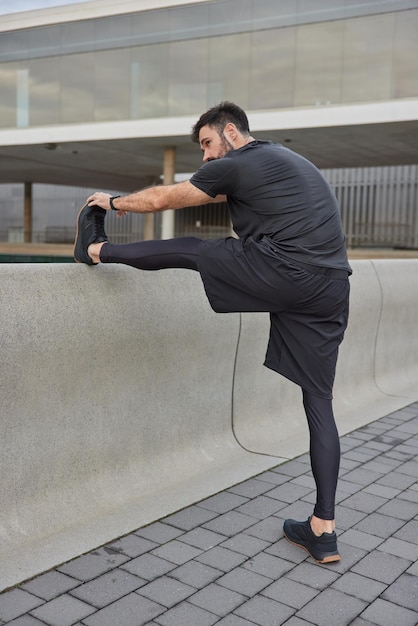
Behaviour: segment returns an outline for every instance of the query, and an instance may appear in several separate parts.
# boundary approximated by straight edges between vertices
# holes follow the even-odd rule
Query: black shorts
[[[252,238],[241,240],[232,238],[203,241],[199,249],[198,266],[211,307],[217,312],[270,312],[270,335],[264,365],[289,379],[308,391],[322,397],[331,398],[339,346],[343,338],[348,321],[349,299],[349,272],[324,268],[307,266],[280,256],[265,240],[257,241]]]

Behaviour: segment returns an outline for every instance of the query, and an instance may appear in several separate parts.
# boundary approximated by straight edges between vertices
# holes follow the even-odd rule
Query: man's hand
[[[110,202],[111,194],[103,192],[96,192],[90,196],[87,200],[87,204],[90,206],[98,206],[103,209],[107,210],[111,210]],[[119,218],[128,213],[124,210],[117,210],[117,217]]]

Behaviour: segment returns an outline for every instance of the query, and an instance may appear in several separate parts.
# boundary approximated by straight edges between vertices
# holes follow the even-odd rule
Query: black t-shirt
[[[339,209],[334,192],[319,170],[308,160],[281,145],[269,141],[255,140],[241,148],[227,153],[224,157],[203,164],[190,180],[193,185],[214,198],[218,195],[226,195],[233,228],[240,238],[253,237],[257,239],[267,236],[274,241],[275,246],[283,256],[310,264],[351,271],[347,258],[344,236]]]

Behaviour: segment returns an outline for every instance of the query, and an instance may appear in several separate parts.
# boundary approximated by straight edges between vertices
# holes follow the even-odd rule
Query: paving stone
[[[270,491],[272,487],[270,483],[258,479],[258,478],[254,478],[246,481],[238,485],[234,486],[227,490],[228,492],[240,495],[249,498],[253,498],[260,495]]]
[[[337,534],[341,531],[346,530],[354,526],[364,519],[367,518],[367,514],[363,512],[357,511],[339,504],[337,504],[336,509],[336,520]]]
[[[320,590],[324,589],[330,585],[339,577],[338,573],[333,572],[326,568],[319,565],[313,564],[306,562],[298,565],[291,570],[286,575],[286,577],[300,583],[305,584],[315,589]]]
[[[197,528],[181,536],[181,542],[188,544],[195,547],[203,550],[207,550],[217,545],[225,540],[225,537],[222,535],[206,529],[202,528]]]
[[[319,591],[295,581],[285,578],[281,578],[262,591],[262,595],[287,605],[295,609],[299,609],[312,600],[319,592]]]
[[[190,603],[208,611],[210,611],[221,617],[222,617],[232,612],[247,599],[245,596],[236,592],[225,588],[215,583],[212,583],[205,588],[199,591],[189,599]]]
[[[297,614],[297,616],[311,621],[318,626],[343,626],[351,624],[353,620],[363,611],[367,604],[363,601],[334,589],[328,589],[323,591],[301,609]]]
[[[383,542],[382,538],[373,536],[373,535],[366,533],[353,529],[349,529],[338,537],[341,542],[370,551],[377,547],[377,546]]]
[[[394,555],[399,556],[411,561],[416,561],[418,558],[418,545],[392,537],[391,537],[378,546],[378,550]]]
[[[195,505],[182,510],[164,519],[165,523],[185,531],[188,531],[199,526],[204,523],[217,517],[217,513],[207,510]]]
[[[248,503],[249,498],[227,491],[215,495],[200,502],[198,506],[208,510],[222,514],[234,509],[243,504]]]
[[[384,475],[388,473],[392,470],[392,466],[388,463],[380,462],[380,456],[375,459],[364,464],[361,468],[367,471],[372,471]]]
[[[341,501],[341,496],[344,496],[345,499],[349,496],[362,490],[363,486],[359,484],[343,480],[345,479],[339,479],[337,486],[337,495]]]
[[[418,561],[417,561],[411,565],[412,566],[408,568],[406,572],[410,574],[418,577]]]
[[[281,474],[277,472],[272,470],[268,470],[267,472],[262,473],[258,478],[264,482],[272,483],[270,484],[275,485],[279,485],[284,483],[289,480],[289,475]]]
[[[332,587],[344,593],[351,595],[367,602],[372,602],[387,588],[386,584],[382,583],[349,571],[335,581],[332,585]]]
[[[310,471],[310,465],[305,464],[299,460],[293,460],[278,466],[272,470],[276,472],[290,477],[294,477],[302,475]]]
[[[372,483],[382,477],[382,474],[377,472],[367,471],[361,468],[357,468],[345,474],[344,479],[350,482],[364,486]]]
[[[225,617],[218,622],[217,621],[217,626],[254,626],[254,622],[250,622],[238,616],[232,614]]]
[[[228,539],[221,544],[221,546],[227,548],[244,555],[251,557],[257,554],[266,548],[270,546],[270,542],[249,535],[244,533],[238,533],[238,534]]]
[[[272,489],[268,494],[268,497],[276,499],[284,503],[290,504],[298,500],[304,496],[312,491],[310,487],[305,487],[293,484],[289,482]]]
[[[379,485],[383,485],[395,488],[401,490],[403,490],[411,486],[415,482],[416,478],[394,471],[382,477],[375,483]]]
[[[31,610],[45,603],[42,599],[38,598],[26,591],[19,589],[13,589],[0,594],[0,621],[6,622],[18,617]]]
[[[276,580],[277,579],[294,567],[294,563],[279,557],[263,552],[250,559],[243,564],[244,568],[262,575],[272,580]]]
[[[126,571],[120,569],[116,569],[102,575],[91,581],[84,584],[69,592],[71,596],[75,597],[97,608],[102,608],[146,584],[149,582]]]
[[[340,462],[340,476],[344,475],[343,474],[342,470],[345,470],[344,474],[357,467],[360,465],[360,461],[353,461],[349,459],[344,456],[342,456]]]
[[[418,479],[418,463],[415,461],[408,461],[408,463],[404,463],[404,464],[399,466],[397,471],[401,474],[407,474],[407,476],[413,476]]]
[[[152,554],[144,554],[122,565],[120,569],[127,571],[145,580],[150,581],[165,574],[176,567],[175,564]]]
[[[196,592],[196,588],[193,587],[173,578],[172,578],[166,576],[149,583],[137,591],[138,594],[156,602],[161,605],[170,608],[184,600]]]
[[[344,458],[354,461],[361,465],[371,460],[378,453],[372,453],[369,451],[364,451],[360,448],[358,449],[352,450],[344,454]]]
[[[248,559],[247,557],[236,552],[218,546],[197,557],[196,560],[200,562],[208,565],[216,569],[226,572],[236,567]]]
[[[0,622],[1,624],[5,624],[5,626],[45,626],[45,622],[42,622],[33,617],[28,614],[26,614],[11,621],[6,624],[4,622]]]
[[[312,625],[312,622],[308,622],[298,617],[294,616],[293,615],[290,619],[285,622],[285,626],[307,626]]]
[[[418,580],[416,576],[405,573],[398,578],[395,582],[391,584],[381,596],[383,599],[414,611],[417,613],[417,623],[418,621]]]
[[[287,506],[286,502],[281,502],[270,497],[260,496],[237,508],[238,512],[255,518],[260,520],[279,511],[281,509]]]
[[[89,626],[143,626],[165,611],[165,607],[134,593],[132,593],[102,609],[90,616],[82,620],[84,625]]]
[[[391,516],[397,519],[408,521],[417,515],[417,508],[415,503],[409,502],[398,497],[393,499],[389,501],[385,504],[379,509],[379,513],[386,515]]]
[[[47,601],[80,585],[80,581],[57,571],[52,570],[20,586],[20,588],[29,592]]]
[[[396,625],[409,626],[416,626],[417,620],[417,616],[416,612],[393,604],[382,599],[378,599],[363,611],[361,616],[373,623],[382,626],[392,626]]]
[[[310,474],[304,474],[302,475],[297,477],[289,481],[289,484],[294,484],[310,488],[311,490],[315,490],[316,488],[315,482],[313,476]]]
[[[418,520],[412,520],[403,525],[395,534],[394,532],[394,537],[406,541],[416,544],[418,544]]]
[[[379,497],[366,492],[362,490],[349,497],[342,501],[342,503],[345,507],[355,509],[353,510],[370,513],[380,508],[389,501],[385,498]]]
[[[400,499],[406,500],[413,503],[418,504],[418,491],[412,485],[411,489],[402,492],[399,496]]]
[[[264,551],[268,554],[279,557],[285,560],[294,564],[299,563],[306,560],[307,556],[306,552],[292,544],[284,538],[273,544],[267,549]]]
[[[245,530],[245,534],[270,542],[277,541],[283,534],[282,528],[283,522],[278,517],[271,516],[263,520],[254,524],[250,527]]]
[[[238,567],[223,576],[217,580],[217,585],[220,585],[237,592],[247,597],[252,597],[271,584],[271,579],[248,569],[242,567]]]
[[[223,572],[208,565],[195,561],[191,561],[171,571],[169,575],[173,578],[199,589],[213,582],[223,575]]]
[[[188,545],[178,540],[174,540],[165,544],[164,544],[154,550],[152,554],[174,563],[178,565],[182,564],[198,556],[202,553],[202,550],[196,548]]]
[[[278,626],[285,623],[287,619],[291,617],[295,611],[294,609],[281,603],[266,597],[260,596],[256,596],[237,609],[236,608],[235,614],[259,626]]]
[[[71,626],[77,621],[82,620],[96,611],[94,607],[88,604],[66,594],[64,594],[56,598],[31,611],[31,615],[51,626]]]
[[[134,534],[130,534],[108,545],[108,548],[117,552],[128,556],[134,558],[152,550],[153,548],[158,547],[159,544]]]
[[[219,621],[219,616],[204,610],[199,607],[183,602],[160,616],[155,620],[158,625],[165,626],[211,626]]]
[[[387,584],[391,584],[397,578],[410,566],[411,561],[382,552],[376,550],[363,558],[360,562],[353,566],[352,571],[365,576],[374,580],[380,581]]]
[[[349,570],[365,556],[368,552],[361,548],[345,544],[340,541],[338,543],[339,550],[342,557],[340,561],[323,564],[322,567],[328,569],[334,573],[343,574]],[[311,563],[313,562],[310,558],[307,562]]]
[[[204,528],[226,536],[231,536],[248,528],[256,523],[254,518],[235,511],[230,511],[203,525]]]
[[[401,493],[401,490],[386,486],[375,483],[365,487],[364,492],[379,496],[385,499],[389,499],[393,498],[397,496]]]
[[[135,531],[135,534],[142,537],[159,544],[165,543],[182,535],[184,531],[176,528],[167,524],[160,522],[156,522],[146,527]]]
[[[313,510],[312,505],[301,500],[293,503],[278,512],[277,516],[279,520],[279,524],[280,530],[282,530],[284,519],[306,520],[312,514]]]
[[[354,526],[356,530],[380,537],[387,538],[402,527],[405,522],[401,520],[381,514],[379,511],[366,517]]]
[[[125,555],[119,554],[109,549],[102,548],[77,558],[56,568],[59,571],[81,581],[88,581],[110,570],[116,568],[130,559]]]

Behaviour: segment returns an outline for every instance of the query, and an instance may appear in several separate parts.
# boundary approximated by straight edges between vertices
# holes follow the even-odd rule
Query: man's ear
[[[223,131],[226,137],[232,142],[237,138],[238,132],[236,127],[235,124],[234,124],[230,122],[226,124]]]

